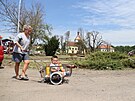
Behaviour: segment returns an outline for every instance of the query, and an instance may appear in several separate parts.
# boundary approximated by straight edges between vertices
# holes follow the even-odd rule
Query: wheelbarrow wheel
[[[55,72],[50,75],[50,80],[51,84],[56,85],[58,85],[62,83],[63,79],[62,74],[61,76],[60,72]]]

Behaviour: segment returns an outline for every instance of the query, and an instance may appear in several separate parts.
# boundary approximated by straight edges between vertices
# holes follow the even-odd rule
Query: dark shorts
[[[29,60],[29,55],[28,54],[24,54],[16,53],[14,52],[12,56],[12,60],[15,62],[22,62],[22,60]]]

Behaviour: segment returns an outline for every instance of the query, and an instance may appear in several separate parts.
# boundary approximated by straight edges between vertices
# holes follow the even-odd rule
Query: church
[[[81,40],[82,40],[79,32],[77,32],[77,35],[75,39],[73,40],[75,41],[68,41],[66,45],[66,53],[69,54],[77,54],[79,50],[77,44],[78,41]]]

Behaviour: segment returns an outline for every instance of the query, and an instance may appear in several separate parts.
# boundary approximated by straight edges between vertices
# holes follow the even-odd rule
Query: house
[[[105,44],[100,44],[102,45],[98,46],[98,49],[102,52],[114,52],[115,51],[113,47],[111,45]]]
[[[71,54],[77,54],[78,50],[78,46],[77,46],[76,42],[67,42],[67,48],[66,53]]]
[[[77,54],[78,52],[78,48],[77,43],[80,39],[81,41],[81,37],[78,31],[77,34],[77,35],[75,39],[73,40],[75,41],[68,41],[66,45],[66,53],[69,54]]]
[[[78,42],[82,40],[82,39],[79,32],[77,32],[77,34],[74,40],[75,41],[68,41],[66,44],[66,53],[69,54],[76,54],[80,55],[79,54],[83,55],[87,52],[84,51],[86,50],[81,48],[83,47],[79,45]]]

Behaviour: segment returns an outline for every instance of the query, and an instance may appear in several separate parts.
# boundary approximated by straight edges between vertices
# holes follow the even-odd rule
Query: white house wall
[[[69,46],[71,47],[68,47],[68,54],[76,54],[78,51],[78,47],[73,46]]]

